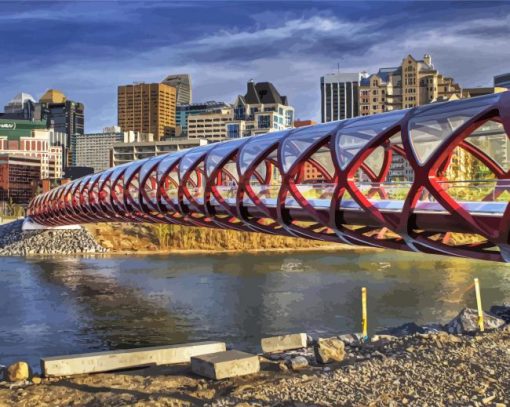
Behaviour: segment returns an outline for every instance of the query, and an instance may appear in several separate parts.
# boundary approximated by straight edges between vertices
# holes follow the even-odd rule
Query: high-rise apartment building
[[[188,105],[192,103],[192,97],[191,78],[189,74],[178,74],[174,75],[170,75],[165,78],[161,83],[174,87],[176,90],[176,102],[177,106],[182,105]]]
[[[256,83],[252,80],[247,83],[247,93],[243,96],[239,95],[233,105],[234,113],[234,122],[228,124],[227,127],[228,138],[236,138],[249,136],[281,130],[293,127],[294,117],[294,108],[288,104],[287,97],[280,94],[272,83],[268,82],[262,82]]]
[[[73,166],[86,167],[92,167],[95,173],[110,168],[112,160],[112,150],[115,143],[153,142],[153,135],[132,131],[121,131],[121,127],[116,126],[104,128],[102,133],[91,133],[82,135],[76,134],[71,137],[72,163]]]
[[[510,89],[510,72],[508,73],[503,74],[495,76],[494,77],[494,87],[501,87]]]
[[[341,120],[354,117],[359,116],[358,97],[359,99],[359,85],[361,80],[366,77],[365,73],[338,73],[325,74],[321,79],[320,83],[321,95],[321,120],[323,123],[337,120]]]
[[[286,96],[281,96],[272,83],[268,82],[255,83],[251,80],[247,85],[247,91],[245,95],[239,95],[233,105],[227,108],[223,108],[218,111],[188,116],[188,138],[204,138],[211,142],[221,141],[227,139],[244,137],[281,130],[293,127],[294,117],[294,108],[288,105]]]
[[[404,58],[400,66],[388,68],[382,68],[376,73],[362,79],[359,88],[359,113],[363,116],[401,109],[409,108],[437,101],[462,97],[460,86],[451,78],[441,74],[433,67],[431,55],[426,54],[422,60],[416,60],[410,55]]]
[[[153,133],[155,140],[160,140],[175,135],[176,120],[176,90],[174,87],[160,83],[144,84],[146,83],[140,83],[136,84],[118,86],[118,125],[125,131],[137,131],[143,133]]]

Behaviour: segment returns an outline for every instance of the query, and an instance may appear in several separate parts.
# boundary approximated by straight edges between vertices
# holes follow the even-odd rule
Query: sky
[[[237,95],[244,94],[248,80],[272,82],[296,109],[296,118],[320,120],[320,77],[326,73],[366,71],[373,74],[380,67],[397,66],[408,53],[420,59],[429,52],[435,66],[444,75],[454,77],[462,87],[491,86],[494,75],[510,72],[510,2],[426,1],[375,2],[267,1],[188,1],[184,2],[134,1],[0,1],[0,48],[2,53],[0,107],[21,91],[29,93],[37,99],[49,88],[60,89],[68,98],[85,104],[86,132],[93,132],[116,123],[117,86],[137,82],[160,82],[168,74],[189,73],[192,78],[194,102],[213,100],[233,102]]]

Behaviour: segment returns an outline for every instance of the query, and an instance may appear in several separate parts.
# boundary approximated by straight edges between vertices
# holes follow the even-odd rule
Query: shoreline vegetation
[[[287,237],[260,233],[183,226],[163,224],[137,224],[115,223],[104,223],[84,226],[99,244],[109,250],[110,254],[130,255],[167,254],[229,254],[252,253],[279,252],[315,251],[378,251],[383,249],[309,240],[302,238]]]

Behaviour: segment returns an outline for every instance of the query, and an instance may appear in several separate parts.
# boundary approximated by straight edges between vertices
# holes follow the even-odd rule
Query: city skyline
[[[223,2],[206,3],[200,2],[166,4],[155,2],[142,4],[102,2],[101,8],[93,8],[86,2],[76,4],[32,3],[30,9],[14,3],[6,3],[0,14],[2,34],[10,39],[3,52],[13,56],[13,62],[0,67],[4,80],[1,104],[5,104],[20,92],[28,92],[37,98],[50,88],[59,89],[72,99],[82,101],[87,109],[87,132],[97,131],[116,122],[116,93],[118,85],[138,81],[159,82],[172,73],[188,73],[193,77],[194,101],[219,100],[231,103],[242,90],[247,80],[270,81],[288,97],[291,104],[296,107],[296,118],[320,120],[320,76],[337,71],[337,63],[341,72],[362,71],[375,72],[380,66],[395,66],[409,53],[418,56],[428,53],[433,54],[435,66],[446,75],[454,77],[462,87],[490,86],[494,75],[507,72],[510,52],[504,41],[510,33],[510,3],[463,3],[462,9],[449,2],[433,3],[311,3],[307,2],[274,4],[249,2],[238,8]],[[19,32],[20,24],[28,25],[32,29]],[[47,47],[40,47],[41,42],[52,45],[50,55]]]

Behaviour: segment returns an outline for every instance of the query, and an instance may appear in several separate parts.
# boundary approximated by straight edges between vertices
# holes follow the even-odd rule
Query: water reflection
[[[223,339],[247,350],[257,350],[260,336],[302,331],[323,335],[360,330],[360,287],[368,287],[369,327],[372,331],[410,321],[421,323],[437,321],[445,322],[452,317],[465,305],[474,306],[474,294],[470,286],[474,276],[481,278],[484,306],[502,302],[510,297],[510,281],[508,265],[393,252],[347,252],[177,256],[134,258],[124,257],[99,259],[76,258],[38,259],[4,258],[0,264],[0,305],[3,311],[0,317],[0,363],[7,363],[15,359],[27,358],[36,365],[40,356],[106,349],[174,343],[197,340]]]

